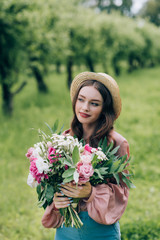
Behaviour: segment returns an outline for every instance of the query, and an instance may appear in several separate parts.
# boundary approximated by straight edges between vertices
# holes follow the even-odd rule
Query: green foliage
[[[27,35],[28,23],[28,21],[24,14],[26,10],[30,10],[29,9],[28,1],[18,1],[18,2],[14,0],[10,1],[6,1],[2,0],[0,6],[0,36],[1,34],[0,43],[0,82],[6,81],[11,87],[16,80],[17,82],[17,77],[19,72],[24,70],[25,61],[26,59],[26,55],[23,50],[24,46],[24,42]],[[24,27],[25,24],[25,29]]]
[[[73,164],[74,164],[77,165],[75,164],[79,161],[80,157],[79,154],[79,150],[77,146],[75,146],[73,150],[72,158],[73,162]]]
[[[104,140],[99,142],[99,146],[105,154],[105,155],[108,160],[104,160],[98,159],[99,158],[95,155],[92,160],[92,165],[94,169],[94,173],[92,177],[89,179],[91,179],[90,183],[94,186],[98,184],[107,183],[107,178],[110,178],[111,181],[113,181],[119,185],[120,183],[120,175],[122,181],[126,184],[128,188],[135,188],[135,187],[131,180],[131,177],[133,177],[132,166],[130,165],[130,173],[125,173],[126,170],[129,170],[127,167],[130,161],[130,158],[127,159],[127,155],[121,156],[122,157],[116,156],[116,154],[119,148],[119,146],[113,148],[113,142],[109,143],[108,145],[107,140],[105,137]]]
[[[112,11],[116,11],[115,10],[120,12],[120,13],[129,16],[127,15],[132,15],[131,12],[132,2],[134,1],[130,0],[123,0],[119,2],[117,2],[113,0],[108,1],[102,0],[91,1],[89,0],[79,0],[79,1],[88,6],[93,8],[93,7],[100,10],[101,11],[106,11],[107,13],[111,13]]]
[[[145,18],[150,19],[148,20],[158,26],[160,26],[160,20],[159,16],[160,8],[160,4],[159,0],[148,0],[144,5],[139,14],[141,16]]]
[[[160,234],[160,226],[159,222],[154,221],[147,221],[143,220],[145,221],[139,221],[133,222],[130,224],[126,225],[122,227],[122,240],[159,240]]]
[[[103,12],[98,13],[90,9],[85,7],[75,0],[69,1],[65,0],[61,0],[61,4],[56,0],[47,0],[44,5],[44,0],[36,1],[29,1],[21,0],[17,2],[16,0],[6,1],[2,0],[0,8],[0,49],[1,53],[0,58],[0,82],[7,82],[8,92],[3,93],[3,101],[6,102],[5,107],[14,95],[11,88],[14,87],[19,78],[21,71],[24,75],[24,79],[30,79],[30,75],[33,74],[38,83],[40,79],[44,83],[38,88],[42,91],[48,90],[43,79],[46,74],[55,64],[59,68],[63,65],[67,66],[69,84],[72,79],[71,75],[73,70],[73,65],[82,66],[86,66],[86,70],[96,71],[97,66],[101,66],[104,72],[114,71],[118,76],[123,70],[131,72],[136,69],[146,67],[152,67],[160,64],[159,46],[160,32],[157,27],[141,19],[132,19],[114,12],[109,15]],[[123,13],[125,9],[130,7],[131,1],[124,1],[121,5]],[[3,85],[2,89],[5,89]]]

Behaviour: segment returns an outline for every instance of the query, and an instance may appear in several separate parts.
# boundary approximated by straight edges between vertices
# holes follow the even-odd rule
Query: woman
[[[42,220],[43,226],[47,228],[57,228],[55,240],[70,240],[74,239],[81,240],[87,240],[93,239],[120,240],[120,229],[118,221],[122,215],[126,207],[128,199],[128,189],[122,181],[119,187],[113,179],[106,184],[101,184],[94,187],[88,182],[81,186],[76,187],[73,183],[61,184],[60,188],[61,192],[54,195],[53,203],[47,207]],[[119,146],[120,147],[117,153],[120,156],[127,154],[129,158],[129,146],[127,141],[121,135],[114,131],[113,126],[114,122],[119,116],[121,109],[121,102],[118,85],[113,78],[108,75],[103,73],[83,72],[76,76],[72,83],[70,93],[73,106],[74,117],[71,125],[71,129],[64,132],[64,134],[76,135],[80,141],[82,138],[93,147],[97,147],[100,140],[107,136],[108,142],[113,141],[114,147]],[[79,229],[72,227],[67,228],[61,226],[63,219],[58,209],[67,207],[68,205],[72,203],[72,198],[80,198],[81,200],[79,204],[79,215],[83,222],[83,226]]]

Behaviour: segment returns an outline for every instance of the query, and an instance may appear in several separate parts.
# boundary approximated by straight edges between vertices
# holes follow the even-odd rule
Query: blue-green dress
[[[89,217],[88,212],[80,212],[79,215],[83,223],[83,226],[79,229],[74,228],[76,227],[66,227],[64,226],[57,229],[56,232],[55,240],[119,240],[121,239],[120,234],[120,229],[119,222],[114,223],[116,224],[108,225],[100,224],[95,221],[91,218]]]

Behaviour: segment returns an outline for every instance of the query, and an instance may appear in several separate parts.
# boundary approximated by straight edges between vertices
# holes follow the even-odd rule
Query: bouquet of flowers
[[[33,188],[36,187],[38,196],[38,205],[45,208],[52,203],[55,192],[59,192],[59,184],[66,183],[74,181],[75,184],[83,184],[90,181],[91,185],[95,186],[98,184],[107,183],[108,179],[114,178],[118,185],[120,183],[120,179],[130,188],[134,186],[130,179],[133,174],[132,172],[125,171],[123,170],[128,170],[128,165],[131,158],[127,159],[127,155],[120,157],[115,155],[117,152],[119,147],[113,148],[113,143],[107,144],[106,138],[100,142],[98,148],[93,148],[82,141],[78,141],[78,139],[69,135],[65,135],[61,134],[61,130],[59,133],[55,133],[55,124],[53,128],[49,127],[51,131],[50,135],[45,134],[43,131],[39,130],[40,142],[36,143],[33,147],[29,148],[26,155],[30,162],[30,166],[27,184]],[[64,218],[64,223],[66,227],[70,226],[74,226],[79,229],[83,224],[77,213],[77,206],[80,199],[73,199],[73,203],[66,208],[59,210]]]

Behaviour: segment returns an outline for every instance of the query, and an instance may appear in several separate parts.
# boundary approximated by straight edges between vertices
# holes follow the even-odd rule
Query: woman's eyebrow
[[[94,101],[101,102],[101,100],[96,99],[92,99],[89,101]],[[86,97],[80,94],[79,97],[81,97],[86,98]]]

